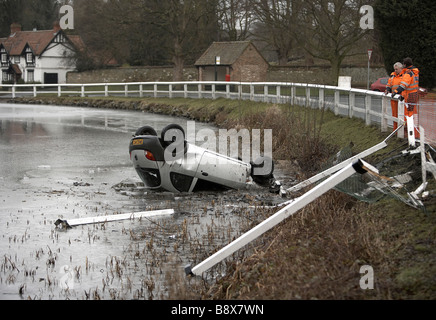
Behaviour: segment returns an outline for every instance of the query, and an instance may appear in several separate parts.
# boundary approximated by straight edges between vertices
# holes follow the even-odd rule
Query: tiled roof
[[[70,40],[73,45],[77,50],[81,51],[85,50],[85,45],[82,39],[79,35],[66,35],[66,37]]]
[[[49,30],[43,30],[41,31],[18,31],[12,34],[6,38],[0,38],[0,44],[1,42],[9,54],[9,55],[14,56],[21,55],[27,44],[29,45],[35,55],[40,56],[52,41],[59,31]],[[84,46],[80,39],[74,38],[74,41],[71,37],[70,40],[75,46],[77,45]]]
[[[215,65],[215,60],[217,56],[220,56],[220,65],[232,65],[240,56],[244,51],[252,42],[246,41],[232,41],[230,42],[213,42],[212,44],[195,63],[195,65],[203,65],[201,66],[210,65]]]

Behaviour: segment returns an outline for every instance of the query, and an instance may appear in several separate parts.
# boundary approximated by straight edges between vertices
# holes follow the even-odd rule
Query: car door
[[[250,165],[241,161],[207,150],[206,149],[201,159],[195,176],[196,178],[220,184],[230,188],[243,188],[250,179]]]

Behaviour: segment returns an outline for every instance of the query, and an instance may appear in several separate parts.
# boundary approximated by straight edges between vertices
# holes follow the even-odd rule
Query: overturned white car
[[[192,192],[208,189],[240,189],[245,188],[255,183],[264,186],[271,186],[274,182],[273,171],[275,166],[269,157],[261,157],[249,163],[220,154],[187,142],[184,130],[180,125],[170,124],[163,129],[158,137],[156,130],[149,126],[145,126],[138,129],[130,141],[129,150],[131,160],[136,171],[147,188],[154,189],[162,189],[172,192]]]

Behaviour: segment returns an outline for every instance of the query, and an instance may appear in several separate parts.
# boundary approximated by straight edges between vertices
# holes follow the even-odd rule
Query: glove
[[[398,99],[400,101],[404,101],[404,98],[401,94]],[[413,108],[413,107],[412,106],[412,108]]]

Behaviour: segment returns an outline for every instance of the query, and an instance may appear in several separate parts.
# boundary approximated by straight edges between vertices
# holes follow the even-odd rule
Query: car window
[[[388,83],[388,79],[386,78],[382,78],[380,81],[381,84],[387,84]]]

